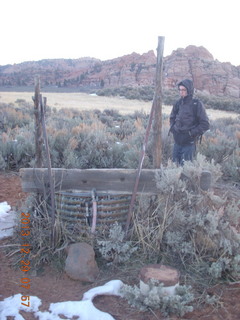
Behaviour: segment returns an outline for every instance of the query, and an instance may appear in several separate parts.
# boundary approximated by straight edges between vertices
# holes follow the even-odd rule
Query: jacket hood
[[[178,89],[180,85],[181,86],[184,86],[187,90],[188,95],[191,95],[192,96],[194,92],[194,88],[192,80],[186,79],[178,83]]]

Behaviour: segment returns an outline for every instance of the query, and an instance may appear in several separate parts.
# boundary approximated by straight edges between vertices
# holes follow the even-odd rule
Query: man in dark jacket
[[[209,120],[202,102],[197,99],[193,99],[193,95],[194,91],[193,83],[190,79],[186,79],[178,83],[178,89],[180,93],[181,98],[175,103],[172,109],[170,116],[170,130],[173,134],[174,140],[173,157],[173,161],[179,163],[177,164],[183,165],[184,161],[192,161],[195,153],[196,147],[196,142],[199,136],[209,129]]]

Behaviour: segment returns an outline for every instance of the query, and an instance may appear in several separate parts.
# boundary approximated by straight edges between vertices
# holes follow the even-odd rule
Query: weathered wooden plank
[[[84,170],[80,169],[67,169],[53,168],[52,171],[55,191],[64,190],[75,190],[90,191],[95,187],[97,191],[114,192],[121,192],[132,193],[136,177],[137,170],[133,169],[88,169]],[[42,193],[45,187],[49,185],[47,168],[24,168],[20,169],[20,173],[22,188],[23,192],[37,192]],[[153,170],[149,169],[143,169],[141,172],[138,189],[138,193],[144,193],[157,194],[158,192],[156,185],[155,178],[156,169]]]

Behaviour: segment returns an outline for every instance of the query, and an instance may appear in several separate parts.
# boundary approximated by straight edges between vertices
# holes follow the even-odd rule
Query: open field
[[[47,93],[42,95],[47,98],[47,105],[53,108],[54,107],[58,109],[65,108],[72,108],[82,110],[92,110],[97,109],[101,111],[107,109],[111,109],[118,110],[122,114],[134,113],[136,111],[141,111],[149,113],[151,108],[152,103],[136,100],[129,100],[124,98],[118,97],[107,97],[92,95],[85,93]],[[33,103],[32,97],[35,93],[27,92],[0,92],[0,103],[12,103],[17,105],[16,100],[22,99],[29,103]],[[239,114],[232,112],[226,112],[218,110],[212,110],[208,109],[207,111],[209,118],[213,120],[218,118],[222,118],[231,117],[235,118],[239,116]],[[170,113],[172,106],[163,106],[163,113],[168,114]]]

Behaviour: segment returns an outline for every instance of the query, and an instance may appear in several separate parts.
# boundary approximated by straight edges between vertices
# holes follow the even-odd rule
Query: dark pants
[[[183,165],[184,163],[184,161],[192,161],[195,154],[196,148],[196,147],[195,143],[194,143],[184,146],[179,145],[175,143],[174,145],[173,152],[173,162],[175,162],[178,164]]]

